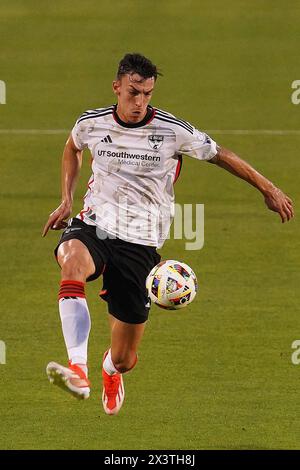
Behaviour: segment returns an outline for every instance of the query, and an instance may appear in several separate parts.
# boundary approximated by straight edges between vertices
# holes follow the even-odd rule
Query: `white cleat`
[[[78,365],[69,363],[69,368],[63,366],[55,362],[51,362],[46,366],[46,371],[49,381],[53,384],[58,386],[69,393],[73,396],[78,399],[85,399],[89,398],[90,392],[90,383],[83,371]]]

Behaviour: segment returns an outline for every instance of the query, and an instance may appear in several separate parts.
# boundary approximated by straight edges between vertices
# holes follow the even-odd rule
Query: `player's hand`
[[[62,202],[58,208],[51,213],[47,222],[44,227],[43,231],[42,236],[45,237],[49,229],[54,230],[59,230],[65,228],[67,225],[66,219],[68,219],[71,213],[72,209],[71,205],[65,202]]]
[[[280,216],[283,223],[290,220],[294,215],[293,203],[291,199],[286,195],[278,188],[274,187],[265,197],[265,202],[268,208],[273,211],[279,213]]]

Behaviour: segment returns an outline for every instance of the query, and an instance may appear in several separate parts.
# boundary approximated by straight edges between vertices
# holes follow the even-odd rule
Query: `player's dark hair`
[[[117,79],[120,79],[122,75],[128,74],[132,74],[136,73],[145,79],[153,77],[156,81],[158,75],[162,75],[158,70],[156,66],[149,59],[142,55],[138,53],[127,53],[122,59],[119,64],[117,74]]]

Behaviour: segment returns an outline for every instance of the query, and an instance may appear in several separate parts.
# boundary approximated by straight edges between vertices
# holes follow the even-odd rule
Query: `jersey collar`
[[[115,103],[113,111],[113,116],[116,122],[123,127],[130,128],[138,128],[143,126],[151,122],[151,121],[154,117],[155,113],[155,109],[150,106],[148,106],[147,112],[143,120],[137,123],[127,123],[121,120],[117,113],[116,108],[117,110],[117,106]]]

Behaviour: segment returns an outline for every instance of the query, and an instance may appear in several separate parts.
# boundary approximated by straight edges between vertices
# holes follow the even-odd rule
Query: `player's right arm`
[[[234,175],[244,180],[256,188],[264,195],[265,203],[269,209],[279,214],[283,223],[294,217],[293,201],[269,180],[252,167],[249,163],[243,160],[230,150],[218,146],[216,155],[211,159],[209,161],[228,171]]]
[[[82,155],[83,151],[78,149],[75,144],[71,134],[66,143],[63,154],[62,161],[61,188],[62,186],[62,202],[50,215],[47,222],[44,227],[42,236],[45,237],[49,229],[55,230],[59,230],[67,226],[66,219],[68,219],[72,211],[73,199],[74,194],[82,162]]]

